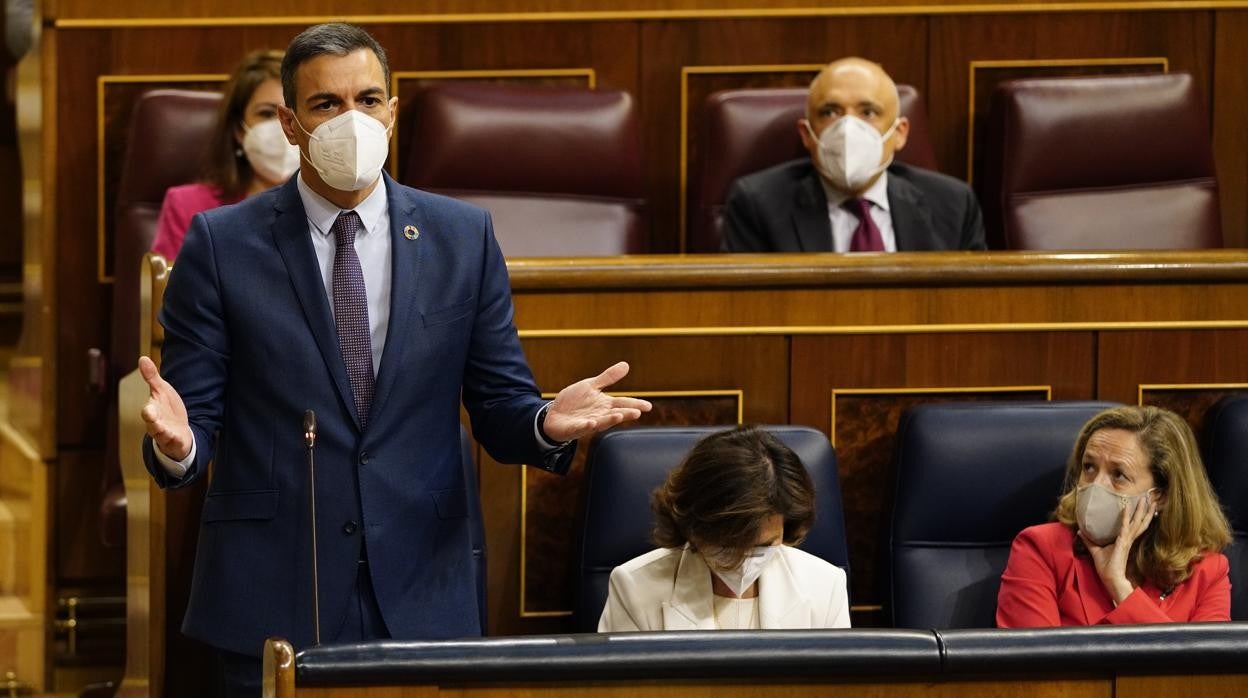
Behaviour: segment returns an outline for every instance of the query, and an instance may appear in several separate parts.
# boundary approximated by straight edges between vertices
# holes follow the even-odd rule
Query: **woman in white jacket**
[[[599,632],[665,630],[763,629],[799,629],[849,627],[846,576],[840,568],[793,547],[803,539],[815,517],[812,481],[796,454],[768,432],[752,427],[740,427],[703,438],[652,496],[652,507],[657,518],[652,540],[660,547],[617,567],[611,574],[608,598],[598,626]]]

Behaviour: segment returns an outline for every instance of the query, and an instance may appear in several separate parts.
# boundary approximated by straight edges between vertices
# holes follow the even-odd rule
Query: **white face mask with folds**
[[[267,182],[280,183],[286,181],[299,166],[300,156],[299,147],[289,143],[278,119],[269,119],[250,127],[244,124],[245,134],[242,144],[242,148],[253,171]]]
[[[1155,488],[1151,488],[1137,495],[1125,496],[1117,494],[1097,483],[1078,487],[1076,498],[1076,518],[1079,528],[1095,545],[1102,546],[1111,543],[1118,537],[1122,524],[1122,511],[1126,509],[1133,511],[1140,498],[1149,496]]]
[[[892,158],[881,164],[885,143],[899,125],[897,118],[883,135],[872,125],[857,117],[847,115],[839,118],[816,136],[808,120],[803,122],[809,134],[819,145],[817,166],[820,171],[837,189],[848,192],[858,191],[892,163]]]
[[[766,567],[774,557],[779,549],[778,545],[768,545],[753,547],[738,566],[728,569],[721,569],[715,561],[704,556],[706,562],[712,573],[724,583],[739,598],[758,580]]]
[[[349,110],[322,123],[309,134],[296,117],[295,122],[310,139],[306,159],[328,186],[341,191],[358,191],[372,185],[379,177],[388,153],[390,129],[374,118],[355,110]]]

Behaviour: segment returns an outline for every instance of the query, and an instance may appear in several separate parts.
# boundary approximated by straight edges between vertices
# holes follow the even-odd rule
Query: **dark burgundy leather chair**
[[[807,88],[755,88],[721,91],[709,95],[703,109],[701,155],[689,188],[690,231],[688,246],[689,252],[719,252],[721,247],[723,207],[729,187],[737,178],[792,159],[808,157],[797,131],[797,120],[806,116]],[[898,161],[933,170],[938,168],[929,132],[924,104],[917,90],[908,85],[898,85],[900,113],[911,121],[907,146],[895,156]]]
[[[113,263],[114,275],[111,333],[107,362],[110,396],[120,377],[134,369],[139,353],[139,272],[142,259],[151,246],[163,197],[169,187],[192,182],[200,176],[203,153],[214,126],[221,97],[219,93],[181,90],[155,90],[143,94],[136,103],[131,117],[130,132],[119,181],[115,212]],[[107,436],[101,535],[107,545],[120,545],[125,539],[126,501],[118,461],[116,400],[110,397]]]
[[[1231,619],[1238,621],[1248,620],[1248,394],[1223,398],[1209,413],[1206,422],[1207,452],[1206,463],[1207,471],[1215,492],[1231,525],[1233,536],[1232,544],[1224,552],[1229,559],[1232,590]]]
[[[977,175],[990,247],[1000,249],[1147,249],[1220,247],[1222,243],[1217,185],[1206,110],[1192,77],[1185,73],[1149,75],[1027,79],[1001,83],[992,95],[984,176]]]
[[[447,83],[424,88],[413,100],[403,124],[400,180],[408,185],[456,197],[484,207],[492,213],[496,235],[505,256],[588,256],[646,252],[647,234],[639,133],[634,99],[624,91],[466,83]]]

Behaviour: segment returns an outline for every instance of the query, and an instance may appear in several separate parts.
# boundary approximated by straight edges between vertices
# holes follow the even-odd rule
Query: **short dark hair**
[[[295,73],[300,65],[318,56],[325,55],[344,56],[362,49],[369,49],[375,54],[383,70],[385,83],[384,89],[389,93],[390,69],[385,51],[371,35],[360,27],[345,23],[328,23],[309,27],[293,39],[287,49],[281,67],[281,77],[284,100],[289,108],[296,109],[296,90]]]
[[[778,514],[784,519],[783,543],[791,545],[800,543],[812,526],[815,516],[813,483],[798,456],[770,432],[751,426],[742,426],[704,437],[652,495],[652,508],[656,518],[652,539],[659,547],[676,547],[692,541],[714,548],[724,561],[739,563],[755,544],[766,518]]]

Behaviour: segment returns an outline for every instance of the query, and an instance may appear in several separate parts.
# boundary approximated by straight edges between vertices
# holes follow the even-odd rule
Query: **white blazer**
[[[686,546],[679,548],[656,549],[615,568],[610,577],[608,598],[598,626],[598,632],[677,630],[715,630],[711,573],[701,556]],[[761,629],[793,629],[848,628],[850,624],[845,572],[820,558],[789,546],[781,546],[759,578],[759,616]]]

